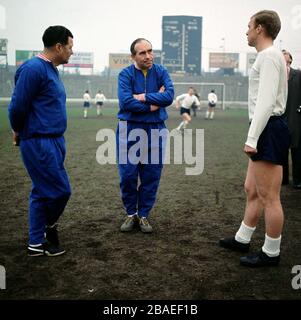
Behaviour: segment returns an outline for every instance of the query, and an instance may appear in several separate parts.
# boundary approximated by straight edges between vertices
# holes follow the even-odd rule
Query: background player
[[[183,94],[176,97],[176,106],[177,110],[181,105],[180,112],[180,113],[182,117],[182,121],[176,129],[180,131],[186,128],[188,124],[191,120],[190,111],[191,106],[194,104],[199,107],[200,106],[200,102],[196,96],[194,95],[195,91],[193,87],[189,87],[188,92],[188,93]]]
[[[87,118],[88,110],[90,108],[91,102],[91,98],[89,92],[89,90],[86,90],[83,96],[84,101],[83,105],[84,111],[84,118]]]
[[[105,95],[103,94],[101,90],[99,90],[96,95],[95,98],[95,102],[97,110],[97,116],[98,116],[102,115],[102,108],[104,103],[106,99]]]
[[[213,119],[214,117],[214,109],[216,105],[218,99],[216,94],[214,90],[210,90],[212,91],[208,94],[208,110],[207,110],[205,118],[208,119]]]

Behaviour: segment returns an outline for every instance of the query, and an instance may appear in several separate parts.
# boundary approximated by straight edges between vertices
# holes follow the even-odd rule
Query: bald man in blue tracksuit
[[[15,79],[15,87],[9,107],[9,117],[12,129],[18,136],[20,140],[20,149],[23,161],[32,182],[32,189],[29,202],[29,243],[27,250],[28,256],[38,256],[42,255],[53,256],[62,255],[65,251],[59,245],[56,223],[63,212],[71,193],[69,181],[64,165],[65,153],[65,141],[63,135],[67,126],[66,103],[66,96],[64,86],[61,80],[56,66],[63,63],[67,63],[69,58],[72,53],[73,37],[69,30],[61,26],[48,27],[43,36],[44,51],[39,55],[23,63],[16,72]]]
[[[131,53],[134,64],[122,70],[119,75],[118,84],[119,111],[118,116],[119,121],[117,131],[117,152],[120,181],[121,197],[127,213],[127,217],[121,227],[121,232],[127,232],[133,230],[135,222],[139,222],[141,231],[145,233],[152,233],[152,228],[147,218],[154,204],[163,166],[162,156],[163,152],[162,140],[160,140],[157,150],[160,155],[158,163],[151,163],[151,153],[155,147],[151,145],[151,130],[156,128],[158,132],[165,128],[164,121],[168,118],[166,107],[172,104],[174,96],[174,90],[172,82],[166,70],[163,66],[157,64],[153,64],[153,55],[151,43],[147,39],[139,38],[134,41],[131,46]],[[128,135],[136,129],[143,129],[147,136],[144,142],[148,147],[147,162],[132,163],[130,157],[126,157],[128,161],[120,161],[125,155],[119,153],[125,151],[125,153],[136,143],[128,140]],[[138,187],[138,179],[140,179],[140,183]]]

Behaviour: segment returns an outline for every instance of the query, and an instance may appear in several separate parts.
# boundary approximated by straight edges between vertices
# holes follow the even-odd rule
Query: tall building
[[[153,49],[154,57],[154,63],[158,64],[162,64],[162,51],[160,50]]]
[[[163,65],[172,73],[184,73],[200,75],[202,66],[201,62],[202,46],[202,17],[192,16],[163,16],[162,27],[162,57]]]

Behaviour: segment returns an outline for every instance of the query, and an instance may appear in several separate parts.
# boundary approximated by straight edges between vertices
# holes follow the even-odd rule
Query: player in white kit
[[[257,252],[240,258],[240,265],[251,267],[278,266],[280,259],[280,249],[281,237],[284,220],[283,210],[280,199],[280,193],[282,177],[282,168],[290,143],[290,137],[288,128],[283,116],[286,107],[287,93],[287,75],[286,64],[282,52],[272,44],[279,32],[281,27],[280,19],[276,11],[264,10],[252,16],[248,26],[247,36],[249,45],[256,48],[258,54],[250,73],[249,80],[249,100],[248,105],[250,126],[244,148],[244,152],[250,157],[245,182],[245,188],[247,199],[244,217],[239,229],[234,237],[220,239],[219,243],[223,247],[236,251],[247,252],[250,247],[250,242],[260,217],[264,212],[265,226],[265,240],[261,249]]]
[[[84,118],[87,118],[88,110],[90,107],[91,102],[91,98],[88,90],[86,90],[83,96],[84,104],[83,103],[84,111]]]
[[[180,113],[182,117],[182,121],[178,127],[177,128],[178,132],[186,128],[188,124],[191,120],[190,111],[191,106],[194,104],[199,107],[200,106],[200,102],[196,96],[194,95],[195,91],[193,87],[188,88],[188,93],[183,94],[176,97],[176,106],[177,110],[181,105],[180,112]]]
[[[208,109],[206,113],[206,119],[211,119],[211,121],[214,117],[214,109],[216,105],[218,99],[216,94],[214,90],[210,90],[212,91],[208,94]]]

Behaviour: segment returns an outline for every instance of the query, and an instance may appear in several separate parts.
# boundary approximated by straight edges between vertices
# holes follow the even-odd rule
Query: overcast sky
[[[250,16],[261,9],[272,9],[279,13],[282,23],[282,29],[275,42],[275,46],[290,50],[294,58],[293,66],[301,69],[301,0],[205,0],[153,0],[149,1],[127,0],[52,0],[48,1],[36,0],[0,0],[0,38],[8,38],[9,60],[10,65],[15,63],[15,50],[39,50],[43,48],[41,37],[44,30],[50,25],[61,24],[70,29],[74,36],[74,51],[84,51],[93,52],[95,69],[99,71],[108,65],[108,53],[128,53],[131,42],[138,37],[145,37],[151,41],[154,49],[161,49],[162,35],[162,15],[191,15],[203,17],[203,68],[208,69],[209,52],[218,51],[222,52],[223,38],[226,52],[241,52],[240,70],[245,70],[245,52],[255,52],[254,48],[248,47],[245,35]]]

